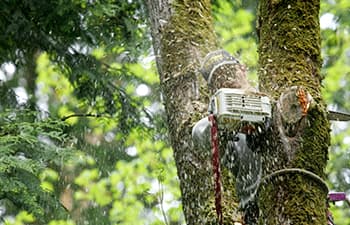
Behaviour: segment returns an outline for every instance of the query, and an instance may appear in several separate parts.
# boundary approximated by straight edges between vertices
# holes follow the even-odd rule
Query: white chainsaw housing
[[[269,97],[261,93],[248,91],[241,89],[225,88],[221,88],[212,96],[209,110],[217,117],[218,122],[218,126],[231,129],[236,129],[238,125],[242,123],[255,124],[263,124],[267,119],[271,118],[271,106]]]

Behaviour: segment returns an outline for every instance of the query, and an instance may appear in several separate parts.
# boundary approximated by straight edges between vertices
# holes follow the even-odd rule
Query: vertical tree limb
[[[148,0],[147,3],[152,29],[153,45],[156,56],[162,91],[164,95],[166,112],[168,119],[169,133],[177,168],[182,196],[182,203],[187,224],[218,224],[215,212],[213,178],[210,149],[206,151],[195,149],[192,143],[191,133],[193,125],[200,119],[207,116],[208,98],[209,93],[206,82],[199,73],[200,64],[205,55],[209,52],[217,49],[216,37],[214,33],[211,12],[211,5],[210,0],[187,1],[183,0],[170,1],[166,0]],[[234,181],[228,171],[223,171],[223,181],[224,189],[223,198],[224,224],[233,224],[238,205],[234,192]]]
[[[295,1],[281,0],[262,0],[259,5],[258,26],[258,33],[260,38],[259,49],[259,58],[260,68],[259,72],[260,90],[270,94],[272,98],[279,101],[274,110],[272,127],[266,138],[264,145],[264,163],[265,175],[278,174],[260,189],[259,198],[259,207],[261,211],[260,224],[326,224],[326,200],[327,192],[321,182],[309,178],[306,174],[291,172],[299,170],[285,170],[287,168],[296,168],[304,170],[324,179],[325,175],[324,171],[328,158],[328,147],[330,142],[329,125],[326,114],[326,107],[321,97],[320,88],[322,78],[320,74],[321,58],[320,53],[319,0],[304,1],[300,0]],[[275,172],[284,170],[289,172],[280,174]]]
[[[174,156],[180,181],[180,187],[182,194],[182,203],[187,224],[207,224],[207,219],[205,213],[208,200],[213,193],[207,190],[212,190],[212,176],[209,152],[198,152],[192,147],[191,132],[192,127],[198,119],[205,116],[207,105],[207,101],[206,97],[200,94],[200,89],[204,88],[205,84],[204,80],[200,78],[198,71],[201,59],[208,51],[216,48],[215,36],[213,30],[211,18],[210,0],[190,1],[148,0],[147,4],[151,20],[153,43],[154,49],[157,59],[157,63],[161,84],[162,92],[164,95],[166,112],[167,116],[171,143],[174,151]]]

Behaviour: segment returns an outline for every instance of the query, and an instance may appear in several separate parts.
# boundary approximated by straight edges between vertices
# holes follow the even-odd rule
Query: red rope
[[[212,155],[212,161],[214,177],[215,200],[215,202],[216,212],[219,220],[219,224],[221,225],[223,221],[222,215],[221,196],[221,190],[220,175],[220,171],[219,150],[219,144],[218,131],[218,127],[216,119],[214,115],[210,114],[208,118],[211,123],[211,135]]]

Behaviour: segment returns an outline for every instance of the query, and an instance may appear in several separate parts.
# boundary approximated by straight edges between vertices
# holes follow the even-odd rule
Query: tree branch
[[[105,117],[112,118],[104,115],[99,114],[87,113],[78,113],[76,114],[72,114],[61,118],[62,121],[65,121],[71,118],[76,117],[97,117],[95,118],[101,117]]]

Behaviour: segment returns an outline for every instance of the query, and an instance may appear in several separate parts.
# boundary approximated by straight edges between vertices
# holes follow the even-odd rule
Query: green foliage
[[[1,198],[10,198],[9,203],[16,199],[13,215],[18,211],[16,207],[20,207],[34,214],[38,223],[46,223],[50,218],[59,219],[64,217],[50,212],[59,212],[54,208],[60,196],[63,204],[67,205],[74,222],[78,224],[111,224],[113,220],[121,224],[134,220],[136,224],[149,219],[141,217],[141,213],[147,212],[153,220],[161,213],[150,195],[144,193],[146,183],[151,180],[156,182],[158,174],[154,174],[165,162],[152,162],[154,167],[139,171],[147,160],[157,154],[163,154],[161,149],[165,149],[167,162],[172,159],[171,151],[160,139],[164,138],[164,111],[159,105],[159,80],[154,71],[154,66],[147,63],[147,56],[143,55],[148,52],[150,42],[146,32],[144,10],[141,1],[116,0],[112,1],[59,1],[1,1],[0,6],[0,64],[7,62],[16,66],[15,75],[6,76],[6,80],[0,83],[0,90],[4,97],[0,103],[2,108],[19,108],[13,88],[20,86],[24,87],[32,104],[31,110],[44,109],[49,118],[61,118],[71,125],[62,127],[63,123],[52,124],[54,130],[42,130],[41,124],[51,124],[37,119],[26,121],[19,120],[9,122],[8,129],[14,126],[27,131],[11,138],[16,145],[1,146],[1,151],[7,154],[0,166],[4,170],[22,170],[27,173],[16,174],[8,172],[4,176],[1,187],[9,187],[1,190]],[[127,154],[127,148],[136,148],[131,141],[130,131],[144,134],[137,139],[156,137],[157,141],[163,143],[156,154],[149,149],[146,157],[142,154],[132,155]],[[130,197],[117,195],[115,187],[111,187],[111,176],[127,182]],[[66,152],[62,147],[67,144],[73,145],[82,150],[73,162],[67,162],[60,154]],[[176,180],[169,185],[164,183],[163,188],[170,188],[169,193],[175,193],[171,199],[179,199],[178,185]],[[25,151],[26,161],[17,158],[17,145],[21,145]],[[147,178],[139,188],[136,181],[128,182],[128,176],[133,173],[137,173],[131,178],[141,180]],[[163,171],[171,171],[169,180],[174,180],[175,173],[174,163],[170,168]],[[63,200],[67,190],[76,191],[71,199]],[[116,200],[125,202],[127,207],[113,207]],[[141,84],[151,91],[139,94],[138,89]],[[171,213],[173,219],[181,222],[181,213]],[[116,173],[115,166],[117,162],[123,165]],[[42,137],[51,141],[46,145],[42,144]],[[67,136],[74,137],[74,141],[67,143]],[[50,202],[42,200],[51,197],[54,201]],[[133,218],[128,211],[139,215]],[[49,224],[63,224],[61,220]],[[71,149],[72,155],[77,152]],[[111,216],[106,218],[110,211]],[[96,115],[91,117],[85,115]]]
[[[30,101],[35,102],[34,92],[36,75],[34,69],[36,59],[45,51],[50,59],[53,69],[66,76],[74,89],[72,89],[76,97],[83,100],[86,105],[101,113],[120,116],[121,121],[129,120],[131,124],[139,123],[138,117],[137,103],[126,94],[124,88],[130,80],[127,75],[130,71],[123,67],[114,67],[109,65],[116,62],[132,62],[150,46],[144,24],[144,10],[140,1],[129,2],[125,0],[105,1],[75,1],[62,0],[58,1],[0,1],[0,63],[10,62],[18,66],[13,80],[17,82],[6,82],[9,88],[16,86],[21,78],[26,78]]]
[[[147,182],[151,181],[156,182],[158,175],[151,172],[157,169],[148,169],[137,172],[156,152],[149,150],[146,157],[141,154],[127,154],[128,149],[144,149],[143,145],[135,146],[132,140],[136,139],[145,140],[154,136],[161,145],[161,139],[165,138],[164,127],[163,109],[159,107],[158,78],[151,65],[129,63],[125,64],[112,63],[111,67],[119,69],[124,66],[130,72],[123,78],[117,78],[129,98],[115,102],[120,107],[126,107],[125,112],[129,117],[120,118],[115,115],[110,116],[103,113],[106,105],[96,102],[94,108],[74,96],[74,88],[66,78],[64,73],[57,69],[57,65],[51,61],[47,54],[42,54],[37,61],[38,83],[43,88],[39,91],[50,98],[50,112],[57,113],[61,117],[84,111],[95,113],[101,115],[97,118],[79,117],[73,117],[65,121],[73,125],[68,129],[70,135],[77,137],[77,147],[95,159],[87,165],[77,163],[72,165],[74,172],[73,177],[77,176],[75,185],[71,185],[74,191],[74,203],[73,211],[78,210],[80,217],[74,219],[79,225],[88,222],[102,224],[109,224],[116,220],[120,224],[141,223],[154,217],[154,213],[160,215],[159,206],[147,202],[154,202],[152,195],[145,193],[144,185],[137,185],[135,181],[128,185],[128,189],[136,189],[126,196],[118,196],[111,187],[111,180],[115,175],[115,164],[119,162],[122,166],[118,170],[123,176],[122,180],[128,183],[130,178],[141,179],[147,177]],[[166,192],[175,193],[171,199],[179,199],[179,193],[177,181],[171,185],[165,184]],[[136,123],[129,119],[135,113],[126,105],[132,103],[140,111]],[[151,92],[137,96],[137,89],[140,84],[147,85]],[[164,154],[168,161],[172,159],[171,149],[162,147],[166,153],[159,150],[159,154]],[[177,221],[181,222],[182,216],[180,212],[176,213],[172,212],[170,217]],[[168,180],[173,180],[176,176],[175,167],[170,167],[166,171],[173,175]],[[161,167],[165,162],[150,162],[153,166]],[[48,187],[52,186],[51,182],[41,182]],[[180,206],[178,202],[175,207],[169,207],[172,211]],[[143,218],[143,212],[148,212],[149,217]],[[120,208],[116,202],[126,202]],[[61,183],[62,187],[57,189],[65,188],[66,183]],[[130,216],[129,212],[138,214],[135,216]],[[109,218],[105,216],[109,211],[111,215]],[[128,174],[136,174],[130,177]],[[151,140],[146,142],[150,144]],[[98,95],[98,99],[102,100]]]
[[[95,167],[83,170],[75,180],[75,184],[79,186],[75,192],[75,197],[80,203],[89,202],[90,207],[84,210],[84,215],[88,216],[88,213],[98,214],[98,209],[104,210],[108,213],[109,220],[102,223],[105,224],[144,224],[148,221],[153,221],[149,224],[159,224],[159,220],[164,224],[164,219],[162,215],[162,206],[168,208],[165,212],[169,221],[177,222],[181,222],[183,216],[178,212],[180,194],[178,188],[178,184],[176,178],[176,172],[171,149],[166,146],[163,141],[153,139],[151,131],[141,131],[135,128],[128,136],[125,143],[129,147],[127,152],[133,156],[127,160],[118,160],[114,169],[110,169],[108,174],[103,175],[103,166],[100,170]]]
[[[118,44],[129,42],[132,46],[142,47],[142,41],[144,31],[138,26],[144,17],[144,12],[139,1],[130,2],[121,0],[109,1],[88,1],[78,0],[42,1],[38,0],[32,1],[1,1],[0,31],[1,29],[0,41],[2,44],[0,50],[0,62],[2,62],[10,60],[17,63],[24,63],[23,58],[28,53],[39,50],[57,54],[57,57],[66,57],[78,63],[84,63],[71,58],[76,52],[74,45],[81,47],[96,46],[105,45],[112,48]]]
[[[18,213],[14,219],[10,218],[9,217],[4,219],[4,224],[7,225],[24,225],[26,223],[31,223],[35,221],[35,219],[30,213],[29,215],[26,211],[22,211]]]
[[[349,30],[350,26],[350,15],[348,12],[350,5],[349,1],[343,0],[337,0],[333,2],[327,1],[321,1],[321,11],[320,16],[321,20],[322,50],[324,62],[322,73],[324,74],[325,78],[324,82],[323,95],[330,106],[330,108],[341,111],[350,112],[350,71],[349,62],[350,40]],[[350,169],[349,159],[350,161],[349,150],[350,146],[349,141],[350,132],[349,123],[333,122],[332,129],[332,141],[327,169],[329,177],[329,186],[334,191],[345,191],[348,195],[350,191],[349,173]],[[331,207],[336,224],[350,224],[350,210],[346,204],[337,204]]]
[[[349,5],[348,1],[340,0],[335,3],[325,4],[325,3],[321,5],[322,12],[321,13],[321,18],[328,15],[328,20],[324,20],[325,24],[329,24],[322,29],[324,65],[325,83],[324,95],[328,101],[337,107],[344,110],[350,110],[350,96],[346,93],[349,93],[349,85],[347,85],[350,81],[349,75],[350,71],[349,61],[350,37],[348,31],[350,24],[349,20],[350,18],[349,14],[345,12]]]
[[[0,199],[5,199],[13,204],[14,211],[21,210],[25,210],[31,213],[40,221],[47,221],[53,216],[66,217],[65,211],[54,196],[49,192],[42,188],[39,178],[40,173],[49,166],[60,166],[62,162],[72,157],[71,149],[63,147],[70,141],[64,133],[65,124],[61,122],[48,119],[40,119],[37,114],[23,110],[13,110],[0,113],[0,190]]]
[[[53,220],[47,225],[74,225],[76,224],[72,221],[70,220]]]
[[[32,214],[19,213],[15,219],[7,217],[5,224],[19,224],[30,223],[36,218],[37,223],[55,225],[92,224],[165,224],[183,224],[179,187],[171,149],[167,140],[164,111],[161,105],[159,81],[154,64],[150,64],[149,49],[150,43],[143,1],[111,0],[105,1],[63,0],[35,1],[3,0],[0,4],[0,58],[1,70],[7,76],[0,83],[0,205],[6,208],[6,216],[12,216],[24,209]],[[349,56],[350,39],[348,34],[350,17],[348,12],[349,4],[347,0],[338,0],[333,3],[323,1],[321,14],[330,13],[335,16],[336,29],[322,29],[324,67],[322,72],[325,76],[324,91],[328,104],[350,111],[349,98]],[[213,10],[215,14],[215,26],[221,46],[236,56],[240,61],[248,66],[249,78],[256,80],[257,63],[255,25],[256,1],[236,1],[215,0]],[[350,191],[349,180],[349,129],[345,126],[335,129],[328,169],[332,189],[340,191]],[[30,111],[19,110],[14,87],[24,87],[34,105]],[[337,224],[349,224],[350,215],[343,206],[332,208]],[[65,194],[65,190],[72,190],[73,194],[66,204],[72,203],[68,213],[57,200]],[[12,63],[16,68],[14,75],[8,75],[3,68],[4,63]],[[149,88],[149,92],[141,95],[137,92],[141,84]],[[66,118],[65,123],[51,118]],[[61,220],[69,215],[72,220]],[[74,161],[66,160],[75,155]],[[38,108],[47,111],[38,113]],[[96,115],[92,117],[83,116],[88,114]],[[39,116],[45,114],[46,120]],[[73,149],[81,149],[80,153]]]

